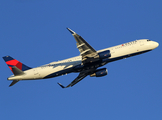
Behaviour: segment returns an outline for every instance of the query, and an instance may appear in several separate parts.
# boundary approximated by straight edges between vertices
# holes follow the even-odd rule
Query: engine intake
[[[104,68],[96,70],[97,71],[89,76],[91,77],[101,77],[107,75],[108,73],[106,68]]]
[[[103,59],[111,57],[110,50],[108,50],[98,53],[100,59]]]

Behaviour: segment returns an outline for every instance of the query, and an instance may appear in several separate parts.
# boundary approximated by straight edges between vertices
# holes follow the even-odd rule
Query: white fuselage
[[[54,77],[70,73],[71,71],[72,73],[71,68],[82,63],[82,58],[81,56],[78,56],[56,62],[52,62],[48,64],[38,67],[24,71],[25,74],[18,76],[14,76],[14,75],[8,78],[8,80],[25,80],[42,79],[47,78]],[[110,50],[111,56],[112,57],[109,57],[110,62],[124,58],[126,58],[135,55],[139,54],[155,49],[159,45],[157,42],[151,41],[147,39],[140,39],[142,40],[138,40],[123,44],[108,48],[97,51],[98,53],[106,50]],[[50,77],[45,77],[48,76]]]

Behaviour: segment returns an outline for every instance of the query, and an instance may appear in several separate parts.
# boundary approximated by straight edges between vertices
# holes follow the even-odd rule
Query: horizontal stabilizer
[[[10,87],[17,83],[19,80],[13,80],[11,84],[8,86]]]
[[[24,72],[15,66],[14,66],[12,67],[11,67],[14,75],[16,76],[24,74]]]

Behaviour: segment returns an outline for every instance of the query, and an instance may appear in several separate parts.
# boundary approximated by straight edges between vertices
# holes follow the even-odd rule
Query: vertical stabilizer
[[[27,66],[15,59],[9,56],[4,56],[3,58],[6,63],[12,72],[15,73],[13,72],[13,68],[17,67],[15,68],[18,69],[16,68],[20,69],[22,71],[27,71],[25,70],[31,69],[31,68]]]

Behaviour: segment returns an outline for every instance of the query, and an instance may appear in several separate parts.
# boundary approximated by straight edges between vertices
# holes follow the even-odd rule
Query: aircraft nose
[[[156,49],[159,45],[159,44],[160,43],[156,42],[154,44]]]
[[[159,44],[160,43],[156,42],[158,48],[159,45]]]
[[[152,46],[153,48],[154,49],[158,47],[159,45],[159,43],[157,42],[153,42]]]

